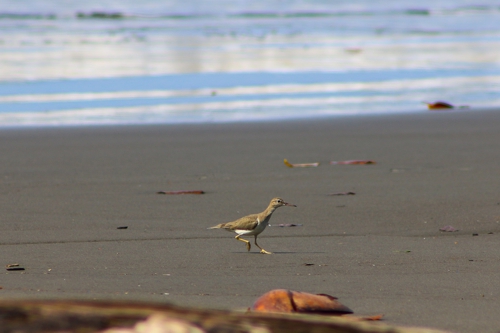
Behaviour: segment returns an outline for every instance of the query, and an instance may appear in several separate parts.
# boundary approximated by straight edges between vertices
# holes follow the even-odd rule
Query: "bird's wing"
[[[258,214],[253,214],[241,218],[232,222],[227,223],[226,222],[222,228],[232,230],[254,230],[258,223]]]

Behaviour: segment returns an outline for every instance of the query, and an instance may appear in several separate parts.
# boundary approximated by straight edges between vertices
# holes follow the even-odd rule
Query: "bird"
[[[269,206],[261,213],[248,215],[231,222],[222,223],[209,228],[207,229],[224,229],[228,231],[233,231],[237,234],[235,238],[237,240],[246,243],[247,250],[250,251],[251,247],[250,241],[249,241],[240,237],[243,236],[249,236],[253,235],[255,240],[255,245],[261,250],[260,253],[265,254],[272,254],[272,252],[268,252],[258,245],[257,240],[257,236],[266,228],[273,213],[276,209],[282,206],[298,207],[296,205],[290,204],[278,197],[271,199]]]

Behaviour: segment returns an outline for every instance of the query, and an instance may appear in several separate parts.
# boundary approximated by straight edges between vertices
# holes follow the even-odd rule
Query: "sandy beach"
[[[226,309],[247,309],[259,295],[276,288],[331,294],[359,315],[384,314],[386,323],[408,326],[425,326],[457,332],[498,332],[500,325],[500,247],[500,215],[499,176],[500,110],[459,110],[398,115],[351,116],[299,121],[184,125],[0,129],[1,200],[0,265],[18,263],[25,271],[2,271],[0,298],[72,298],[142,300]],[[249,254],[242,243],[233,239],[234,234],[206,228],[263,210],[275,195],[299,207],[282,207],[274,213],[269,226],[259,238],[259,244],[274,255],[260,255],[254,246]],[[317,168],[287,168],[283,163],[284,157],[293,163],[321,162]],[[328,161],[375,160],[375,165],[330,165]],[[159,195],[157,191],[204,190],[204,195]],[[449,224],[456,232],[438,231]],[[356,195],[330,196],[339,192],[352,192]],[[303,226],[277,227],[285,223]]]

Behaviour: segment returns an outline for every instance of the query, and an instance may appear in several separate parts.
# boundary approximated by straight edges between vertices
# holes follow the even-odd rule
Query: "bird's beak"
[[[296,205],[288,203],[285,202],[284,205],[287,206],[298,207]]]

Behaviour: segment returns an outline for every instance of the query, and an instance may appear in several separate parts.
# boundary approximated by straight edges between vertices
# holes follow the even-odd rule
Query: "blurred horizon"
[[[202,3],[195,1],[88,1],[0,0],[0,67],[0,125],[50,125],[118,123],[234,121],[283,117],[313,117],[323,115],[362,114],[373,112],[407,112],[422,109],[422,101],[443,100],[456,104],[483,107],[500,106],[498,91],[500,87],[500,4],[490,0],[479,3],[470,1],[420,1],[417,5],[409,1],[315,1],[283,0],[274,2],[254,1],[250,2],[221,0]],[[277,76],[270,81],[270,73]]]

